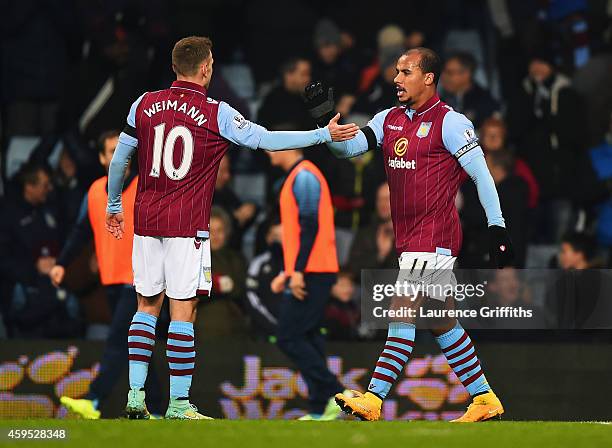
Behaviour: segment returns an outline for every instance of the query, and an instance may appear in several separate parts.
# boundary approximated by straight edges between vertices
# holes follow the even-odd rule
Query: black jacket
[[[278,244],[251,260],[248,270],[246,283],[247,291],[247,299],[244,303],[250,319],[252,329],[256,336],[267,338],[276,335],[278,317],[280,312],[280,305],[283,295],[282,293],[278,294],[273,293],[270,288],[271,282],[280,272],[283,268],[282,247]]]
[[[7,200],[1,207],[0,234],[0,274],[5,284],[10,286],[17,282],[28,285],[34,283],[38,275],[36,267],[36,262],[40,256],[58,256],[62,243],[61,226],[57,210],[51,203],[35,207],[26,202],[22,197],[15,197]]]
[[[441,97],[446,103],[458,112],[464,114],[472,122],[477,130],[484,120],[490,117],[501,109],[499,104],[488,91],[481,87],[477,84],[473,84],[472,88],[466,92],[463,96],[449,94],[442,91]]]
[[[569,197],[576,200],[573,181],[576,166],[583,165],[583,160],[586,156],[582,150],[584,145],[586,129],[582,124],[580,118],[583,102],[564,76],[556,74],[539,86],[528,78],[524,80],[523,87],[509,102],[507,118],[511,138],[518,150],[517,155],[525,160],[532,169],[541,190],[541,199],[547,199]]]

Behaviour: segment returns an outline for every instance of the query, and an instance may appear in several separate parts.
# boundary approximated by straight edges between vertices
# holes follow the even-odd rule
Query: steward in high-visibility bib
[[[282,244],[285,270],[274,279],[271,286],[274,292],[284,291],[278,323],[278,346],[297,366],[308,387],[310,412],[300,419],[307,420],[333,420],[339,416],[340,409],[333,400],[334,395],[344,389],[327,367],[324,346],[325,341],[321,327],[327,302],[338,271],[333,210],[328,184],[319,169],[312,163],[303,159],[301,150],[269,152],[272,165],[280,167],[288,173],[281,190],[279,199],[282,234]]]
[[[133,232],[126,232],[121,240],[116,239],[105,229],[106,205],[108,197],[107,190],[108,175],[94,181],[87,194],[88,207],[87,208],[89,220],[93,234],[101,284],[105,286],[117,284],[133,285],[132,259]],[[134,176],[131,181],[127,182],[122,194],[125,204],[124,215],[126,228],[133,229],[134,225],[134,203],[137,189],[138,177]]]
[[[91,419],[100,418],[99,404],[101,400],[109,396],[116,382],[127,365],[128,355],[127,335],[132,317],[137,307],[136,293],[133,286],[132,255],[134,220],[134,204],[139,177],[131,174],[126,180],[122,195],[124,207],[125,229],[123,239],[117,240],[105,228],[108,176],[104,176],[93,182],[83,200],[77,220],[57,261],[49,274],[54,285],[58,286],[64,279],[66,267],[81,253],[83,249],[93,238],[97,263],[100,276],[100,282],[104,286],[112,316],[107,342],[101,363],[100,373],[91,384],[88,392],[83,399],[75,399],[61,396],[60,401],[70,412],[84,418]],[[119,132],[109,131],[102,134],[99,139],[99,161],[107,172],[118,140]],[[157,380],[154,373],[150,387],[146,387],[153,401],[152,407],[159,411],[161,406],[161,393],[157,384]]]
[[[336,251],[334,219],[334,214],[328,184],[320,171],[312,162],[301,159],[290,171],[284,183],[280,193],[280,203],[281,223],[283,234],[282,240],[285,274],[290,276],[297,271],[307,273],[337,273],[339,268]]]

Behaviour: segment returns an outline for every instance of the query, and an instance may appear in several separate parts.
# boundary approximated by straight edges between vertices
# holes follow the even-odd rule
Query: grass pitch
[[[612,425],[607,423],[537,422],[497,422],[470,424],[452,424],[444,422],[368,422],[346,421],[324,422],[272,421],[158,421],[101,420],[95,421],[73,420],[2,420],[0,424],[0,446],[71,446],[117,448],[124,447],[170,447],[174,446],[255,448],[262,447],[269,448],[371,446],[397,446],[423,448],[467,447],[471,448],[534,447],[542,448],[549,447],[597,447],[612,446]],[[65,429],[68,437],[64,440],[12,440],[7,437],[9,429],[36,429]]]

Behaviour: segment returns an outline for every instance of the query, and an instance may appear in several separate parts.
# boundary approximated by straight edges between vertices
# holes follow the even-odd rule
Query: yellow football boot
[[[503,406],[498,398],[492,390],[487,393],[475,396],[464,415],[457,419],[450,421],[459,423],[476,422],[484,421],[492,419],[501,419],[501,416],[504,412]]]
[[[343,393],[339,393],[335,395],[335,400],[339,407],[347,414],[356,416],[362,420],[369,421],[374,421],[379,420],[381,412],[382,400],[375,395],[369,392],[363,394],[357,391],[351,390]]]
[[[63,395],[60,399],[60,403],[72,414],[81,418],[86,419],[99,419],[101,415],[101,412],[95,408],[93,401],[85,399],[74,399]]]

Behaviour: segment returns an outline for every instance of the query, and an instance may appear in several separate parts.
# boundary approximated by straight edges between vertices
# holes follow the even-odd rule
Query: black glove
[[[501,268],[511,265],[514,257],[514,253],[510,236],[506,228],[496,225],[488,227],[489,237],[489,249],[490,259],[494,266]]]
[[[318,126],[325,127],[333,116],[335,115],[335,107],[333,95],[333,87],[326,90],[320,81],[312,83],[306,87],[303,97],[310,114],[314,119]]]

